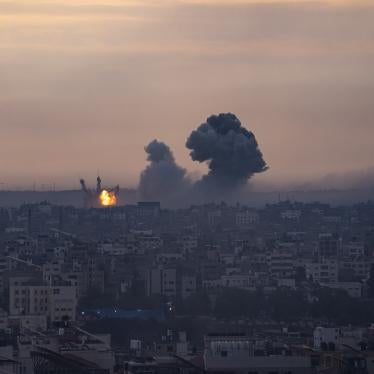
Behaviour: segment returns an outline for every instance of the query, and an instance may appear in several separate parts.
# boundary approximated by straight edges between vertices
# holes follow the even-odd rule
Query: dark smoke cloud
[[[141,174],[139,186],[138,190],[142,199],[147,200],[162,200],[167,199],[170,201],[174,199],[178,196],[184,193],[189,184],[188,180],[185,176],[186,170],[176,164],[174,157],[169,147],[164,143],[157,140],[152,140],[145,148],[146,153],[148,154],[147,159],[150,163]]]
[[[193,131],[187,140],[186,147],[191,150],[190,155],[193,160],[201,162],[207,162],[209,167],[209,172],[198,182],[199,186],[209,190],[212,188],[219,191],[229,191],[240,186],[245,184],[255,173],[260,173],[267,170],[267,166],[260,151],[255,137],[252,133],[242,126],[238,118],[233,113],[222,113],[222,114],[210,116],[205,123],[201,124],[197,129]]]
[[[158,163],[162,161],[174,162],[174,158],[172,153],[169,147],[165,143],[157,141],[158,140],[152,140],[145,148],[145,150],[148,155],[147,160],[151,162]]]
[[[227,113],[212,116],[191,133],[186,143],[186,147],[191,150],[190,154],[193,160],[201,162],[208,162],[209,172],[193,185],[186,176],[186,170],[177,165],[169,147],[164,143],[154,140],[145,147],[150,163],[142,173],[139,186],[140,198],[147,200],[160,200],[170,206],[175,204],[190,203],[217,200],[225,200],[229,201],[233,199],[242,200],[248,191],[242,188],[254,174],[265,171],[267,167],[254,135],[242,126],[235,114]]]

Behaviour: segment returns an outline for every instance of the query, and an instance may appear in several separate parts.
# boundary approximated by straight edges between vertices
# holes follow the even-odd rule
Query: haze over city
[[[374,0],[0,0],[0,374],[374,374]]]
[[[195,179],[206,173],[207,165],[192,161],[185,146],[189,134],[212,114],[234,112],[245,127],[254,133],[269,169],[251,179],[255,186],[300,185],[314,181],[319,186],[350,185],[346,179],[357,178],[364,184],[373,185],[374,91],[374,43],[374,3],[370,1],[234,1],[204,0],[198,1],[54,0],[0,1],[0,106],[2,135],[0,139],[1,189],[27,189],[44,185],[59,188],[79,188],[79,177],[95,178],[98,172],[110,183],[133,187],[138,185],[140,172],[147,164],[144,148],[151,140],[158,139],[169,145],[177,162]],[[338,174],[334,183],[325,175]]]

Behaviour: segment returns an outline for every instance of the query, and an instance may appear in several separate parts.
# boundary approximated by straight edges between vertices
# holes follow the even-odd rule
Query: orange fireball
[[[111,206],[116,205],[117,201],[117,196],[116,198],[115,192],[106,190],[104,190],[106,189],[102,190],[100,196],[99,195],[100,202],[102,206]]]

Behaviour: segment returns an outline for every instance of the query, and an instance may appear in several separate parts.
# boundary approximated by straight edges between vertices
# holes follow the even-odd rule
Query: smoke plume
[[[197,129],[193,131],[187,140],[186,147],[191,150],[190,154],[191,158],[195,161],[208,163],[209,171],[196,185],[207,192],[221,191],[223,192],[232,190],[243,185],[256,173],[260,173],[268,169],[260,150],[254,134],[242,126],[238,118],[233,113],[222,113],[222,114],[210,116],[205,123],[201,124]]]
[[[147,159],[150,162],[140,176],[139,191],[142,199],[147,200],[161,200],[166,199],[171,200],[182,193],[184,193],[189,181],[185,178],[186,170],[177,165],[170,149],[166,144],[157,140],[152,140],[145,148],[146,153],[148,154]]]
[[[235,114],[227,113],[212,116],[191,133],[186,142],[186,146],[190,151],[191,158],[195,161],[208,163],[209,172],[194,184],[186,176],[186,170],[177,165],[169,147],[164,143],[154,140],[145,147],[148,157],[149,164],[141,174],[139,186],[140,198],[147,200],[160,200],[170,206],[185,203],[191,203],[218,200],[230,200],[234,199],[241,200],[248,191],[242,188],[254,174],[265,171],[267,167],[254,135],[242,126]]]

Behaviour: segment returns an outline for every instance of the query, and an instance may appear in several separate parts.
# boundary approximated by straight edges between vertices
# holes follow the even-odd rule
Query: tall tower
[[[97,178],[97,193],[100,193],[102,188],[101,187],[101,179],[99,175]]]

